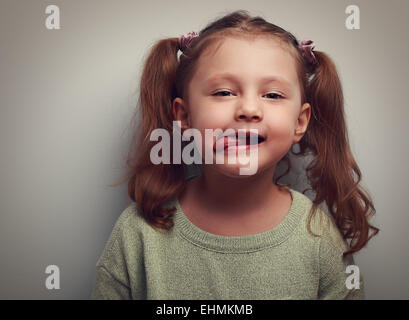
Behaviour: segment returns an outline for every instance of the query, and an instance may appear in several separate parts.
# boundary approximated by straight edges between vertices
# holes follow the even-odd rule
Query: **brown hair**
[[[150,159],[150,151],[155,142],[150,141],[151,132],[157,128],[163,128],[172,133],[172,102],[177,97],[187,98],[187,86],[194,73],[200,56],[210,45],[214,45],[227,36],[243,37],[258,35],[273,37],[284,43],[294,57],[301,86],[302,103],[309,102],[312,107],[312,116],[305,134],[298,144],[300,148],[299,154],[289,150],[296,155],[313,154],[313,159],[306,169],[311,188],[316,192],[309,218],[309,224],[319,205],[325,201],[332,216],[345,240],[350,239],[350,250],[343,254],[348,254],[356,252],[363,248],[372,237],[378,233],[379,229],[369,224],[368,220],[375,212],[372,201],[359,184],[361,180],[361,172],[353,157],[349,145],[345,120],[342,87],[334,64],[326,53],[319,51],[313,51],[319,64],[313,67],[304,62],[298,48],[299,43],[292,34],[260,17],[252,17],[243,9],[226,15],[207,25],[193,41],[191,46],[178,58],[179,38],[169,38],[158,41],[151,49],[146,59],[140,83],[139,109],[134,110],[133,121],[141,114],[141,124],[136,124],[127,161],[127,175],[121,183],[128,180],[128,193],[131,199],[137,203],[140,213],[146,221],[156,228],[168,230],[173,226],[173,215],[176,209],[164,206],[167,201],[179,195],[185,187],[185,166],[181,164],[163,164],[153,165]],[[290,172],[291,164],[287,155],[281,160],[287,162],[287,169],[274,183]],[[173,142],[170,141],[171,160],[173,158]],[[374,231],[369,237],[369,228]]]

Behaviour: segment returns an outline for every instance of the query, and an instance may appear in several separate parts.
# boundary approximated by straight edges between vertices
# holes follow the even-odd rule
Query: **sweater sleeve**
[[[96,270],[96,276],[95,283],[92,295],[92,300],[130,300],[131,298],[130,289],[128,285],[109,272],[103,265],[97,265]]]
[[[365,299],[363,278],[354,262],[354,259],[352,255],[343,256],[343,252],[347,251],[348,247],[335,223],[330,217],[323,213],[326,217],[320,240],[319,255],[319,263],[320,273],[318,299],[327,300],[350,300],[354,299],[358,300]],[[352,271],[347,269],[348,266],[353,266]],[[351,283],[353,284],[351,288]]]
[[[143,264],[142,245],[135,223],[135,212],[130,205],[121,215],[118,219],[115,225],[100,257],[96,264],[96,274],[94,286],[90,299],[99,300],[120,300],[145,299],[145,285]]]

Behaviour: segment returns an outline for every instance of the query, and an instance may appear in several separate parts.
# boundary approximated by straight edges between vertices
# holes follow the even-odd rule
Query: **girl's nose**
[[[263,117],[262,112],[260,107],[258,107],[254,102],[252,103],[243,103],[236,111],[236,113],[235,117],[237,121],[246,121],[257,122],[261,121]]]

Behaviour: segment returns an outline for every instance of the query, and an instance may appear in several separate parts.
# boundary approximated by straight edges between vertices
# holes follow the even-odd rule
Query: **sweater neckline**
[[[301,202],[301,194],[291,188],[285,187],[291,193],[292,201],[289,211],[281,222],[276,226],[266,231],[259,233],[242,236],[227,236],[210,233],[201,229],[191,222],[181,208],[178,198],[175,199],[175,203],[176,211],[174,215],[174,224],[175,228],[182,237],[197,246],[213,251],[228,253],[243,253],[257,251],[270,247],[277,246],[286,240],[291,234],[299,223],[304,211]]]

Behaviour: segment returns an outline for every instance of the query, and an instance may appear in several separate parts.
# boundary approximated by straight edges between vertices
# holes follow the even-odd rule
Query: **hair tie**
[[[314,41],[310,40],[302,40],[298,47],[304,59],[308,63],[312,65],[318,64],[318,62],[313,52],[313,50],[315,46]]]
[[[185,35],[181,35],[178,40],[179,40],[179,49],[183,52],[190,47],[194,39],[199,36],[199,34],[195,32],[189,32],[189,33]]]

